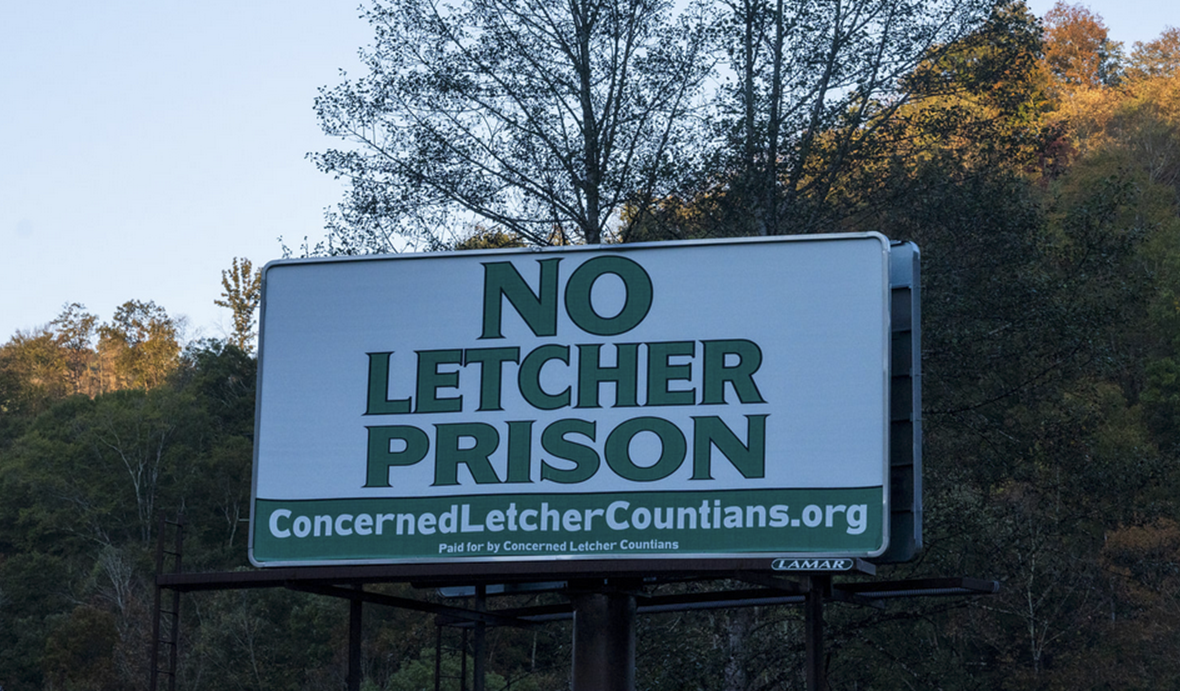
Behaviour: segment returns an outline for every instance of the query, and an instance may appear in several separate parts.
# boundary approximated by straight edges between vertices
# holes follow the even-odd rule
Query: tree
[[[1137,79],[1148,77],[1167,77],[1180,73],[1180,29],[1170,26],[1156,39],[1146,43],[1136,42],[1129,59],[1127,73],[1129,77]]]
[[[671,22],[671,0],[576,0],[555,4],[539,0],[467,0],[451,5],[433,0],[375,1],[365,15],[377,32],[374,47],[365,54],[369,75],[322,92],[315,105],[324,132],[352,143],[347,150],[331,150],[312,156],[320,170],[348,180],[352,187],[330,227],[328,252],[343,254],[397,250],[404,242],[433,249],[451,244],[450,234],[476,222],[487,223],[537,246],[559,241],[598,243],[609,236],[623,204],[638,199],[642,205],[668,187],[668,171],[687,143],[695,97],[706,72],[705,31],[691,21]]]
[[[1121,43],[1109,40],[1108,30],[1100,17],[1082,5],[1070,5],[1060,0],[1045,14],[1046,63],[1052,74],[1067,87],[1095,87],[1118,83],[1121,53]]]
[[[872,211],[869,199],[881,200],[876,190],[891,189],[891,194],[922,194],[917,190],[902,191],[917,165],[940,156],[975,169],[997,164],[1017,168],[1036,163],[1044,135],[1041,122],[1047,102],[1038,65],[1041,47],[1040,26],[1021,3],[999,2],[988,13],[969,3],[952,8],[907,6],[897,3],[836,3],[849,17],[840,21],[806,5],[729,4],[728,52],[733,79],[715,104],[721,129],[711,174],[700,176],[697,187],[659,200],[644,212],[629,208],[624,216],[626,240],[641,240],[792,233],[851,228]],[[816,83],[817,63],[832,71],[832,81]],[[837,36],[824,52],[818,49],[826,35]],[[905,33],[911,31],[906,42],[889,32]],[[892,16],[895,25],[878,25]]]
[[[884,116],[862,143],[862,156],[830,193],[828,203],[843,229],[880,230],[883,214],[906,205],[914,205],[931,194],[931,183],[951,188],[963,186],[970,177],[998,179],[1006,175],[1025,176],[1053,170],[1052,144],[1059,135],[1048,125],[1051,106],[1046,76],[1041,66],[1041,25],[1021,3],[999,3],[980,29],[945,47],[904,78],[910,101]]]
[[[160,385],[177,364],[180,351],[179,334],[181,325],[152,301],[129,300],[117,308],[111,322],[99,327],[100,351],[112,357],[115,367],[116,388],[152,388]]]
[[[255,316],[261,297],[261,271],[254,269],[249,259],[234,257],[231,268],[223,271],[221,281],[223,288],[222,297],[214,301],[216,305],[232,311],[233,327],[230,342],[246,353],[253,353],[253,341],[256,335],[255,327],[256,323]]]
[[[49,680],[49,688],[76,689],[80,691],[115,691],[121,687],[116,676],[112,658],[117,642],[114,617],[110,613],[82,604],[57,622],[46,642],[46,649],[43,661]]]
[[[121,689],[141,688],[145,678],[142,665],[151,599],[152,539],[159,511],[173,517],[182,508],[187,516],[184,560],[188,568],[214,570],[245,566],[241,533],[248,508],[256,362],[231,344],[212,341],[189,346],[178,368],[152,390],[122,390],[90,397],[69,395],[46,402],[42,409],[0,414],[5,424],[14,416],[23,419],[0,452],[0,566],[0,676],[6,689],[88,688],[87,683]],[[227,658],[240,667],[240,653],[233,651]],[[319,636],[330,637],[331,629],[315,631]],[[199,632],[199,616],[190,623]]]
[[[518,236],[495,229],[487,229],[477,228],[472,234],[456,242],[454,250],[471,250],[512,248],[527,246]]]
[[[4,413],[6,417],[21,414],[34,414],[42,411],[51,402],[66,395],[69,391],[67,364],[52,332],[45,327],[28,333],[18,331],[0,350],[0,413]]]
[[[738,208],[752,209],[754,233],[762,235],[807,232],[822,228],[823,212],[830,191],[862,158],[875,131],[916,94],[904,78],[923,60],[930,61],[983,24],[992,3],[981,0],[962,2],[930,2],[926,0],[838,0],[800,4],[783,0],[734,0],[728,3],[722,36],[728,69],[736,76],[718,94],[715,106],[719,148],[712,160],[713,169],[728,171],[722,183]]]
[[[97,317],[85,311],[85,306],[76,302],[65,305],[61,313],[51,324],[58,344],[65,352],[71,385],[74,393],[84,393],[90,395],[97,393],[94,379],[91,375],[91,367],[95,359],[93,344],[97,326]]]

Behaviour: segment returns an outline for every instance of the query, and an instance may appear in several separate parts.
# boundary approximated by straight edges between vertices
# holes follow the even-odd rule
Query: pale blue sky
[[[341,199],[342,185],[317,171],[303,156],[330,144],[319,130],[312,108],[317,87],[339,82],[338,69],[358,70],[357,49],[370,38],[369,26],[358,17],[359,0],[100,0],[6,0],[0,4],[0,161],[0,343],[16,331],[52,321],[66,301],[80,301],[106,321],[126,299],[154,300],[172,314],[189,316],[189,335],[222,336],[230,321],[228,311],[212,305],[220,293],[220,273],[238,255],[262,264],[281,255],[279,235],[290,244],[321,235],[323,209]]]
[[[238,255],[260,264],[281,256],[280,235],[292,246],[322,237],[323,209],[339,201],[344,186],[315,170],[304,154],[333,144],[319,130],[311,107],[318,87],[339,82],[338,69],[360,72],[356,50],[370,40],[369,26],[358,18],[358,0],[106,0],[7,0],[0,5],[0,285],[0,344],[18,329],[27,330],[53,320],[65,302],[81,302],[105,321],[126,299],[153,300],[175,316],[188,316],[188,335],[224,336],[229,323],[228,312],[212,304],[220,293],[220,273]],[[1105,19],[1115,41],[1152,40],[1166,25],[1180,26],[1180,0],[1101,0],[1086,4]],[[1054,3],[1034,0],[1029,5],[1040,16]]]

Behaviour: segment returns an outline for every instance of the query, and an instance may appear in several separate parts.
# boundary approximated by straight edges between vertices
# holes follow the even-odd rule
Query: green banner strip
[[[257,499],[254,508],[253,556],[257,562],[410,561],[443,561],[454,558],[513,557],[626,557],[640,555],[783,553],[830,553],[865,555],[882,548],[882,487],[866,488],[526,495],[285,501]]]

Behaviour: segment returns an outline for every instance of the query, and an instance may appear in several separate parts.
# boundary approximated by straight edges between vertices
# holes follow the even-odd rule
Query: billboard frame
[[[269,569],[297,567],[301,568],[364,567],[360,571],[378,570],[411,574],[418,578],[461,574],[463,583],[471,583],[475,574],[502,580],[527,580],[539,574],[548,577],[594,573],[611,576],[622,573],[699,571],[713,573],[735,569],[766,568],[773,560],[786,557],[827,558],[875,558],[888,553],[891,536],[890,443],[889,439],[891,343],[891,242],[879,233],[754,238],[546,249],[516,249],[470,252],[271,261],[262,272],[264,284],[259,349],[259,388],[256,409],[256,437],[249,531],[249,554],[252,564]],[[266,365],[267,328],[267,277],[272,268],[283,267],[374,262],[417,262],[459,257],[470,258],[573,256],[585,253],[594,256],[610,256],[689,247],[744,246],[768,244],[822,243],[853,240],[872,240],[881,244],[885,274],[881,288],[883,343],[883,434],[881,445],[881,467],[880,506],[880,548],[868,551],[799,551],[779,550],[718,552],[637,554],[628,556],[560,555],[491,556],[432,558],[384,558],[293,560],[259,560],[255,558],[256,530],[260,525],[258,514],[258,486],[261,448],[260,437],[266,393],[263,387]]]

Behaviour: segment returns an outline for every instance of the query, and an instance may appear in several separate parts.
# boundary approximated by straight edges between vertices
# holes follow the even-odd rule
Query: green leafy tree
[[[1169,623],[1177,616],[1180,591],[1180,526],[1174,518],[1159,518],[1140,525],[1123,526],[1109,534],[1102,550],[1102,565],[1117,574],[1120,598],[1128,607],[1113,618],[1108,644],[1117,663],[1093,670],[1096,676],[1112,686],[1160,688],[1173,686],[1180,682],[1180,666],[1172,653],[1180,646],[1176,628]]]
[[[525,246],[524,242],[516,235],[496,229],[478,229],[467,237],[460,240],[454,246],[454,250],[469,250],[492,249],[512,248]]]
[[[420,657],[408,661],[389,678],[384,688],[390,691],[412,691],[434,688],[436,649],[430,648],[422,651]],[[459,680],[464,667],[457,654],[445,652],[440,662],[442,675],[449,679]],[[484,679],[485,689],[504,689],[509,687],[505,679],[495,672],[489,672]],[[512,684],[511,688],[518,688],[522,691],[534,691],[539,688],[528,679],[521,683]],[[471,678],[472,672],[468,668],[465,673]],[[465,680],[461,683],[465,686],[470,682]]]
[[[52,332],[44,328],[31,332],[19,332],[0,348],[0,413],[10,420],[15,416],[36,414],[42,411],[52,402],[66,395],[70,390],[68,375],[68,364]]]
[[[231,343],[248,354],[253,352],[256,329],[256,315],[261,299],[261,270],[255,269],[249,259],[235,257],[230,269],[222,271],[221,283],[223,288],[222,297],[214,301],[215,305],[232,310],[233,329],[230,339]]]
[[[240,566],[245,564],[243,534],[249,514],[250,485],[253,456],[253,431],[257,361],[233,345],[218,341],[203,341],[189,346],[184,354],[183,363],[174,380],[196,398],[210,441],[189,469],[191,476],[186,481],[186,513],[194,524],[203,525],[206,531],[203,538],[211,564]]]
[[[166,313],[164,309],[151,301],[130,300],[117,308],[111,322],[99,327],[99,350],[112,360],[115,388],[153,388],[161,385],[177,365],[180,351],[179,337],[181,325]]]
[[[0,676],[6,689],[71,688],[144,688],[143,656],[148,644],[155,526],[159,512],[175,515],[182,508],[189,514],[184,561],[192,569],[223,570],[246,565],[241,533],[249,496],[255,360],[223,341],[191,345],[164,383],[150,390],[130,389],[90,397],[69,396],[48,404],[43,412],[23,411],[24,423],[0,453],[0,587]],[[200,617],[185,621],[199,633]],[[242,661],[239,650],[230,655],[234,665]],[[331,628],[315,634],[331,639]],[[202,688],[199,678],[190,688]]]
[[[127,390],[65,404],[39,418],[11,450],[6,470],[25,496],[31,496],[40,506],[34,522],[38,530],[57,531],[103,546],[123,544],[131,540],[147,548],[154,533],[155,512],[171,468],[171,452],[185,418],[186,401],[164,387],[151,391]]]
[[[115,618],[108,612],[82,604],[57,622],[46,642],[46,653],[43,662],[46,668],[46,676],[50,687],[83,691],[113,691],[122,688],[116,675],[113,663],[113,654],[117,641]]]
[[[97,333],[97,316],[85,311],[85,306],[76,302],[65,305],[61,313],[50,325],[58,344],[65,352],[68,370],[73,393],[95,395],[98,391],[94,369],[96,365],[96,354],[94,348],[94,340]]]

